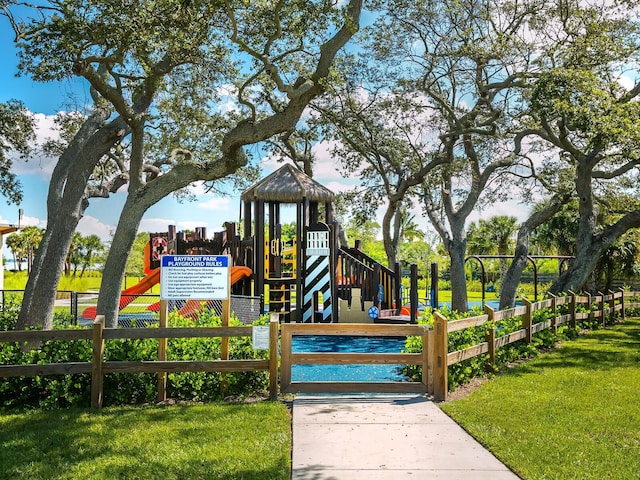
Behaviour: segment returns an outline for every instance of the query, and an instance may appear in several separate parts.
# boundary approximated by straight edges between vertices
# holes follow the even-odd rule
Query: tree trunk
[[[450,240],[447,244],[447,248],[450,258],[450,272],[451,294],[452,297],[451,306],[452,311],[464,312],[468,311],[468,303],[465,264],[466,240]]]
[[[587,246],[583,243],[578,248],[576,257],[571,263],[566,271],[553,284],[550,289],[551,293],[556,294],[565,293],[569,291],[579,292],[583,289],[595,267],[601,254],[607,249],[609,245],[605,245],[600,241]]]
[[[140,222],[148,207],[137,201],[132,201],[132,196],[129,196],[126,201],[112,241],[112,245],[105,263],[103,277],[97,307],[97,313],[105,316],[105,325],[108,329],[117,327],[119,304],[121,293],[120,288],[124,279],[127,260],[131,252]]]
[[[393,270],[398,256],[398,241],[400,230],[400,224],[399,219],[401,203],[397,201],[392,201],[390,200],[384,215],[382,223],[383,243],[385,251],[387,257],[388,267]]]
[[[516,243],[516,247],[513,259],[506,273],[502,278],[500,290],[500,300],[499,309],[509,308],[515,306],[515,299],[520,282],[522,273],[528,262],[529,240],[530,235],[533,230],[551,218],[559,211],[569,198],[570,194],[558,194],[543,208],[533,213],[521,226],[518,232]]]
[[[552,286],[550,291],[555,294],[570,291],[578,291],[582,289],[597,263],[600,256],[615,240],[605,236],[606,244],[602,239],[602,235],[596,236],[597,217],[592,188],[592,175],[593,167],[583,158],[577,163],[575,186],[579,201],[579,224],[576,239],[576,258]]]
[[[55,295],[62,273],[69,248],[78,223],[88,205],[84,195],[87,182],[97,163],[112,147],[120,141],[126,130],[120,119],[115,119],[106,126],[95,130],[110,116],[110,110],[103,109],[98,111],[88,119],[57,163],[52,176],[47,199],[47,227],[35,257],[25,290],[22,306],[16,325],[16,329],[23,329],[28,326],[43,325],[44,329],[52,329]]]
[[[519,232],[518,240],[513,259],[506,273],[503,278],[500,289],[500,297],[499,310],[515,306],[515,300],[517,292],[517,288],[519,284],[522,273],[528,262],[528,234],[522,240]]]
[[[15,329],[22,330],[29,326],[42,325],[42,329],[51,329],[53,325],[53,315],[55,303],[55,296],[64,266],[68,249],[71,243],[72,236],[67,233],[69,228],[71,232],[75,231],[79,218],[74,215],[59,215],[53,222],[52,227],[47,227],[48,236],[46,244],[40,246],[34,262],[40,261],[44,267],[38,268],[33,268],[25,289],[25,296]],[[36,292],[43,292],[37,295]]]

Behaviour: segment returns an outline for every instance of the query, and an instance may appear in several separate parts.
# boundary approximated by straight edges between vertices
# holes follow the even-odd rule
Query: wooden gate
[[[433,393],[433,388],[430,357],[432,336],[430,327],[423,325],[348,324],[281,324],[282,339],[281,348],[281,391],[287,393]],[[314,364],[319,365],[338,364],[342,365],[365,364],[385,364],[422,365],[422,382],[359,382],[338,381],[292,382],[291,371],[293,364]],[[376,353],[292,352],[292,340],[295,335],[351,336],[374,337],[395,337],[418,336],[422,337],[423,349],[422,353]]]

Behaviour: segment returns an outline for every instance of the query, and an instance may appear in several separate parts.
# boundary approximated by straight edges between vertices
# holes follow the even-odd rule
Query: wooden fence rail
[[[438,312],[434,312],[434,328],[432,333],[434,337],[430,342],[434,346],[433,359],[433,374],[434,398],[439,401],[446,401],[448,386],[448,366],[484,354],[488,354],[488,367],[492,369],[496,361],[496,349],[521,340],[531,343],[533,334],[548,329],[556,333],[558,327],[566,323],[575,328],[577,320],[599,321],[599,325],[606,326],[607,318],[613,317],[618,313],[624,321],[628,308],[640,308],[640,301],[630,302],[631,299],[640,299],[640,292],[629,292],[619,291],[604,293],[600,292],[596,295],[570,293],[566,296],[550,296],[550,298],[534,303],[524,300],[522,306],[495,312],[491,307],[485,306],[485,315],[450,321]],[[449,333],[468,328],[478,327],[486,324],[490,325],[484,342],[453,352],[448,352],[448,337]],[[521,317],[521,328],[501,336],[497,336],[496,323],[509,319],[515,317]],[[534,313],[543,309],[551,309],[551,315],[542,322],[533,323]],[[558,315],[558,308],[567,305],[569,313]],[[581,304],[586,311],[577,311]]]
[[[103,400],[103,379],[105,374],[118,372],[127,373],[156,373],[160,375],[179,372],[219,372],[226,373],[244,371],[258,371],[263,370],[269,372],[270,397],[273,401],[277,396],[278,368],[278,320],[271,320],[269,327],[269,360],[254,359],[191,361],[104,361],[105,342],[110,340],[128,339],[156,338],[161,340],[173,338],[223,338],[252,336],[252,327],[168,328],[138,329],[104,328],[104,316],[98,316],[94,322],[92,330],[7,331],[0,332],[0,343],[15,342],[40,342],[50,340],[68,341],[75,340],[91,340],[93,353],[91,362],[77,362],[29,365],[0,365],[0,377],[77,374],[82,373],[91,373],[91,405],[95,408],[101,408]],[[158,398],[163,399],[166,395],[166,382],[158,381]]]

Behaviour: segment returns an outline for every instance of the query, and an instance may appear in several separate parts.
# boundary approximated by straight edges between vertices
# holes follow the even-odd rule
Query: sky
[[[61,82],[37,83],[26,77],[17,77],[17,58],[10,29],[4,18],[0,19],[0,103],[12,99],[20,100],[36,116],[38,123],[37,135],[40,140],[55,137],[55,132],[51,129],[55,114],[69,109],[71,97],[80,101],[88,96],[86,85],[80,78]],[[201,188],[196,201],[179,203],[172,196],[162,200],[147,211],[140,226],[140,231],[155,232],[167,231],[169,225],[176,225],[179,230],[206,227],[208,236],[212,238],[213,232],[221,230],[224,221],[239,221],[240,192],[236,192],[227,197],[203,193]],[[26,162],[16,159],[13,168],[23,187],[24,199],[20,205],[8,204],[0,194],[0,224],[18,224],[19,208],[24,212],[19,224],[46,227],[46,197],[51,173],[55,164],[55,159],[36,155]],[[125,197],[125,192],[119,192],[106,199],[92,199],[83,219],[79,222],[78,231],[84,235],[96,234],[104,241],[108,241],[116,226]],[[354,179],[343,179],[330,155],[328,144],[318,144],[315,148],[317,163],[314,169],[314,179],[336,193],[349,189],[355,184]],[[528,207],[508,202],[492,206],[490,215],[512,215],[522,220],[528,212]],[[280,166],[272,159],[262,157],[259,161],[264,177]],[[428,221],[420,211],[415,210],[415,220],[424,231],[432,231]],[[478,212],[471,219],[478,219],[482,213]],[[381,217],[375,219],[380,223]]]

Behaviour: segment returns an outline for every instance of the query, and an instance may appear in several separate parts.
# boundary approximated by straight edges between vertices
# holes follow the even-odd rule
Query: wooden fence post
[[[291,326],[285,323],[281,328],[281,343],[280,366],[280,392],[286,392],[290,386],[291,382],[291,367],[292,333],[289,331]]]
[[[494,316],[495,312],[493,308],[485,304],[484,307],[484,311],[488,316],[488,322],[491,328],[487,332],[486,340],[488,344],[488,348],[489,360],[486,366],[486,370],[491,372],[495,372],[496,354],[495,329]]]
[[[576,327],[576,293],[570,290],[569,290],[568,294],[569,293],[571,297],[570,310],[571,318],[569,322],[570,323],[570,327],[575,329]]]
[[[554,336],[557,336],[557,297],[553,294],[549,292],[548,291],[548,296],[550,296],[552,301],[551,307],[552,311],[552,314],[551,323],[550,327]]]
[[[92,347],[93,351],[92,358],[92,371],[91,394],[91,407],[98,409],[102,407],[103,399],[103,368],[104,346],[104,338],[103,334],[105,318],[104,315],[97,315],[93,323],[93,332],[92,339],[93,343]]]
[[[278,388],[278,342],[279,320],[278,313],[272,314],[269,327],[270,327],[270,334],[269,338],[270,342],[269,353],[269,382],[270,400],[274,401],[277,400]]]
[[[427,333],[425,337],[427,341],[427,354],[429,357],[427,364],[429,370],[427,380],[427,394],[433,395],[435,391],[434,382],[435,373],[433,367],[436,363],[437,360],[436,355],[436,351],[435,347],[436,337],[435,324],[433,329],[432,327]],[[421,348],[425,348],[424,344]]]
[[[157,401],[162,402],[166,401],[166,389],[168,376],[167,372],[159,372],[157,375]],[[159,328],[167,328],[168,324],[168,300],[160,300],[159,321]],[[166,361],[167,357],[168,338],[158,338],[158,361]]]
[[[621,288],[620,287],[621,295],[621,318],[623,322],[624,322],[626,318],[625,305],[625,291]]]
[[[599,291],[598,292],[599,297],[600,295],[600,299],[598,303],[598,307],[600,311],[601,319],[601,323],[602,327],[606,327],[605,304],[604,298],[605,296],[603,292]]]
[[[525,340],[528,345],[532,342],[532,320],[533,312],[532,303],[528,299],[524,298],[522,300],[523,305],[526,307],[526,313],[522,315],[522,326],[526,331],[526,335]]]
[[[586,292],[582,292],[587,298],[587,304],[588,316],[589,328],[591,328],[591,325],[594,319],[593,312],[591,309],[592,297],[590,293]]]
[[[433,368],[434,362],[434,329],[428,326],[423,337],[423,381],[427,388],[427,394],[434,394],[434,372]]]
[[[448,320],[438,312],[434,312],[434,327],[435,331],[434,346],[434,354],[435,358],[434,371],[434,399],[437,401],[446,401],[448,390]]]
[[[610,297],[608,307],[608,312],[610,316],[612,323],[615,323],[615,292],[611,290],[607,290]]]

